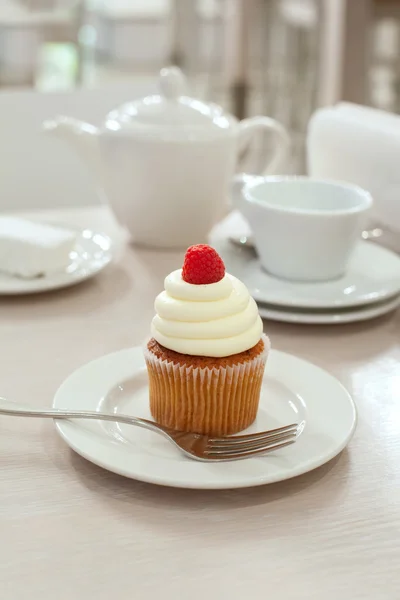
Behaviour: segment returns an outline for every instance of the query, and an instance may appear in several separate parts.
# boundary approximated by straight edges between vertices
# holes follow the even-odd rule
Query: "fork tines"
[[[215,438],[209,438],[205,454],[211,458],[217,458],[221,459],[224,456],[235,458],[252,454],[259,454],[283,448],[295,442],[297,437],[298,429],[298,424],[292,424],[287,426],[263,432],[238,436]]]

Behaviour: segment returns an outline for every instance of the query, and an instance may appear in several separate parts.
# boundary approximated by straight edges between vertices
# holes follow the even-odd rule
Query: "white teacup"
[[[326,180],[320,180],[307,177],[289,176],[253,177],[246,176],[245,182],[237,180],[234,190],[234,203],[249,222],[262,266],[271,274],[279,278],[301,281],[326,281],[336,279],[344,275],[354,247],[362,232],[365,217],[372,204],[372,197],[366,190],[354,185]]]

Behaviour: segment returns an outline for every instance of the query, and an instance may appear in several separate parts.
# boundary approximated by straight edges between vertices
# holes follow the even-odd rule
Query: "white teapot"
[[[238,122],[235,117],[224,112],[222,108],[184,95],[185,79],[179,68],[173,67],[161,70],[159,84],[160,94],[152,95],[126,104],[108,114],[101,128],[66,117],[59,117],[44,123],[44,128],[73,144],[88,164],[107,197],[120,223],[128,229],[134,242],[154,247],[179,248],[206,241],[209,232],[218,219],[223,215],[240,152],[244,151],[260,130],[268,130],[276,135],[275,151],[272,158],[253,156],[251,172],[258,174],[274,170],[283,158],[289,145],[289,135],[280,123],[268,117],[256,117]]]

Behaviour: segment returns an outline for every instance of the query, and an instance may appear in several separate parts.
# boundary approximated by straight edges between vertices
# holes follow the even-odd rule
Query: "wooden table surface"
[[[329,370],[352,391],[359,410],[359,425],[349,448],[329,464],[297,479],[259,488],[217,492],[170,489],[125,479],[96,467],[73,453],[59,438],[51,421],[0,418],[0,596],[2,600],[40,600],[181,599],[200,600],[208,599],[359,600],[396,600],[400,593],[400,313],[364,323],[330,327],[285,325],[271,322],[265,325],[275,348],[301,356]],[[182,255],[126,248],[121,244],[115,264],[96,278],[74,288],[44,295],[0,299],[0,327],[1,395],[34,405],[50,405],[56,388],[71,371],[100,355],[140,343],[148,334],[154,297],[162,288],[164,275],[179,266]],[[105,208],[53,213],[62,221],[92,226],[115,235],[119,233]]]

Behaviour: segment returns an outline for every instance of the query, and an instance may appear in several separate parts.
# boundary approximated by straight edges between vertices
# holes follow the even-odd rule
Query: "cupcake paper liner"
[[[149,377],[150,410],[155,421],[164,426],[178,430],[218,436],[236,433],[248,427],[256,418],[265,366],[270,346],[269,339],[263,335],[264,350],[258,355],[242,363],[226,367],[196,368],[159,358],[146,348],[144,351]]]

